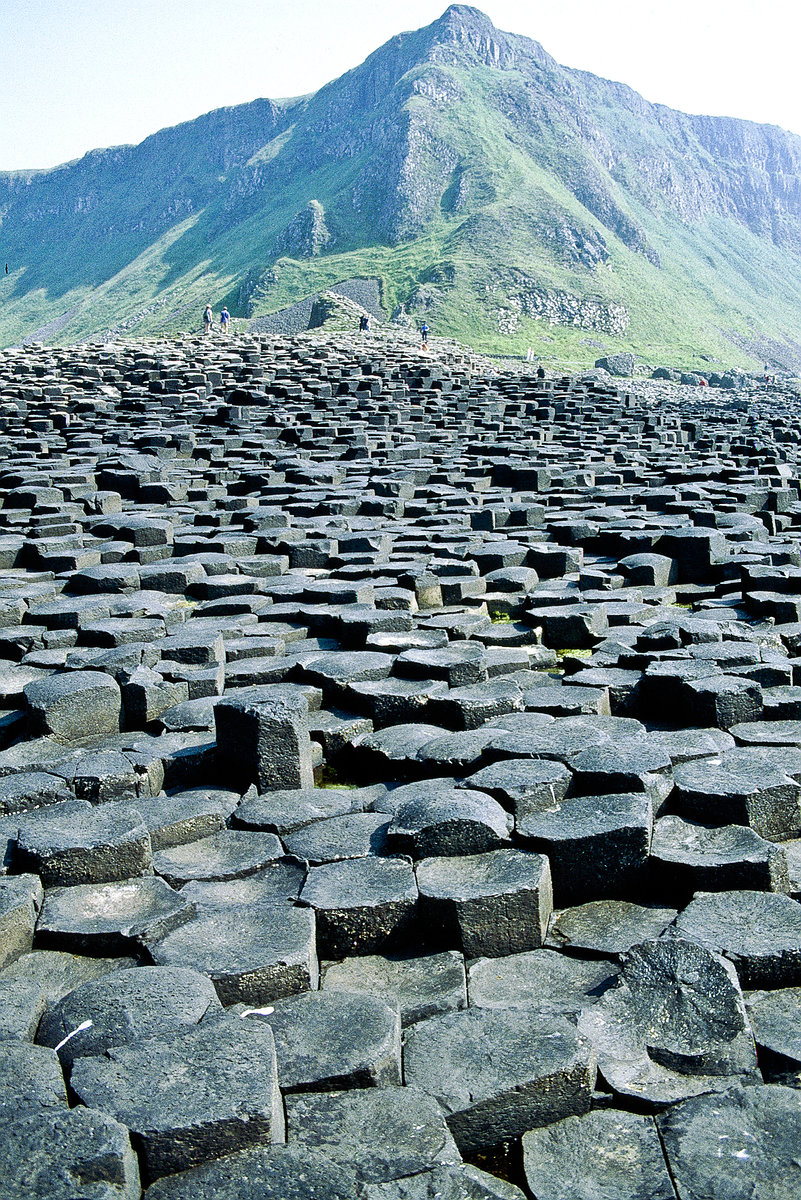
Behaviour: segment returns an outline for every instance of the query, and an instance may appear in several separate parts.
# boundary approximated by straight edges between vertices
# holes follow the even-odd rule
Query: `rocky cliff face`
[[[630,314],[625,305],[613,303],[596,296],[578,296],[562,290],[544,288],[520,272],[512,271],[504,278],[483,287],[483,297],[490,307],[495,303],[499,328],[503,333],[512,334],[519,328],[521,317],[525,316],[544,321],[551,326],[568,326],[622,336],[630,325]]]
[[[735,120],[689,116],[649,103],[625,86],[562,67],[536,42],[497,30],[477,9],[455,4],[432,26],[390,39],[361,65],[311,96],[280,105],[264,99],[155,134],[138,146],[96,151],[53,171],[0,174],[0,240],[11,270],[0,290],[0,341],[58,322],[59,337],[142,318],[140,329],[155,328],[177,304],[152,305],[163,293],[220,294],[244,316],[280,307],[358,273],[385,279],[388,304],[427,313],[458,335],[462,326],[515,333],[528,320],[628,336],[645,298],[657,293],[666,312],[698,310],[692,321],[712,320],[705,308],[726,248],[735,245],[737,261],[727,277],[728,300],[715,300],[715,327],[747,338],[749,322],[773,324],[765,334],[800,340],[801,319],[766,305],[764,280],[778,269],[793,280],[801,262],[801,139],[782,130]],[[430,281],[448,263],[447,285]]]
[[[297,213],[276,239],[275,252],[278,257],[285,254],[298,258],[310,258],[318,256],[331,241],[331,236],[326,224],[324,207],[316,200],[311,200],[305,208]]]
[[[80,159],[49,171],[0,173],[0,201],[3,206],[3,237],[18,227],[80,221],[95,213],[101,213],[105,223],[98,223],[92,232],[118,235],[146,228],[155,231],[164,220],[199,209],[220,190],[221,177],[242,166],[287,122],[289,110],[264,99],[247,105],[215,111],[186,124],[161,131],[140,144],[92,151]]]

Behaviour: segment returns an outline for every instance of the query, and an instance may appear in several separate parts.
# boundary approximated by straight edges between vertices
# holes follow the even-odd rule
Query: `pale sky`
[[[355,66],[393,34],[430,23],[446,9],[448,0],[0,0],[0,170],[54,166],[98,147],[139,141],[160,128],[193,118],[212,109],[264,97],[276,98],[306,94]],[[648,99],[690,112],[732,116],[776,124],[801,134],[801,87],[798,80],[801,7],[798,0],[485,0],[477,4],[500,29],[532,37],[560,62],[629,84]]]

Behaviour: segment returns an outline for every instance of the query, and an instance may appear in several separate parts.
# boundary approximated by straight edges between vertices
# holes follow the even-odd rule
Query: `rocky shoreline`
[[[434,341],[425,355],[406,334],[352,335],[114,342],[0,351],[0,826],[5,852],[0,887],[0,1194],[9,1200],[415,1200],[784,1199],[801,1195],[801,398],[790,384],[732,390],[499,372],[456,344]]]

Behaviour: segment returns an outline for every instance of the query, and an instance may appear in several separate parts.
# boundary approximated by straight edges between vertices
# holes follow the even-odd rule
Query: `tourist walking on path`
[[[222,333],[227,335],[229,327],[230,318],[230,314],[226,306],[223,306],[220,315],[220,328]]]
[[[428,350],[428,343],[429,327],[424,321],[420,329],[422,350]]]
[[[213,311],[210,304],[207,304],[203,313],[203,331],[204,335],[210,334],[213,322]]]

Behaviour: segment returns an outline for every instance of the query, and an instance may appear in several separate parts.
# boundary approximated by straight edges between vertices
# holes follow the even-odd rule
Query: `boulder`
[[[801,1166],[797,1151],[801,1136],[801,1091],[777,1086],[737,1086],[724,1093],[690,1098],[657,1117],[657,1124],[670,1171],[680,1197],[726,1196],[728,1200],[785,1200],[801,1191]]]
[[[758,1078],[756,1052],[740,988],[731,964],[694,943],[676,938],[642,943],[626,953],[617,983],[593,1006],[583,1010],[577,1027],[597,1051],[599,1070],[613,1091],[628,1101],[657,1110],[692,1095],[712,1090],[723,1090],[738,1080],[753,1084]]]
[[[466,1007],[467,1001],[464,958],[458,951],[446,951],[439,954],[404,957],[368,956],[350,958],[327,966],[320,985],[325,990],[366,993],[398,1007],[403,1027],[436,1015]]]
[[[223,1015],[194,1027],[131,1044],[108,1047],[102,1056],[77,1058],[71,1074],[71,1088],[84,1105],[100,1109],[123,1123],[137,1139],[145,1182],[195,1166],[255,1143],[285,1141],[285,1134],[273,1037],[268,1026]]]
[[[444,1165],[459,1165],[461,1158],[439,1105],[433,1097],[408,1084],[402,1088],[388,1087],[288,1096],[286,1102],[288,1143],[317,1150],[336,1163],[352,1168],[361,1182],[377,1183],[398,1179]]]
[[[127,1127],[104,1113],[88,1108],[37,1107],[0,1109],[0,1191],[5,1200],[76,1200],[77,1196],[91,1195],[92,1200],[139,1200],[141,1192],[138,1162]]]
[[[56,674],[30,684],[24,689],[32,734],[49,736],[61,743],[70,744],[85,738],[98,737],[120,731],[121,695],[119,686],[111,676],[101,672],[83,671],[70,671],[63,674]]]
[[[422,915],[430,938],[436,938],[450,948],[459,948],[469,957],[483,955],[494,957],[534,948],[542,945],[552,908],[552,888],[548,859],[539,854],[510,849],[452,858],[439,857],[421,860],[416,869]]]
[[[527,1184],[538,1200],[558,1200],[569,1195],[572,1200],[666,1200],[676,1200],[676,1195],[653,1118],[615,1109],[607,1109],[570,1117],[524,1134],[522,1141],[524,1168]]]
[[[494,1010],[473,1008],[420,1022],[407,1032],[404,1053],[404,1077],[408,1085],[435,1096],[444,1112],[457,1144],[463,1152],[472,1152],[521,1135],[528,1129],[589,1110],[595,1079],[595,1058],[591,1048],[562,1015],[544,1015],[531,1010]]]

